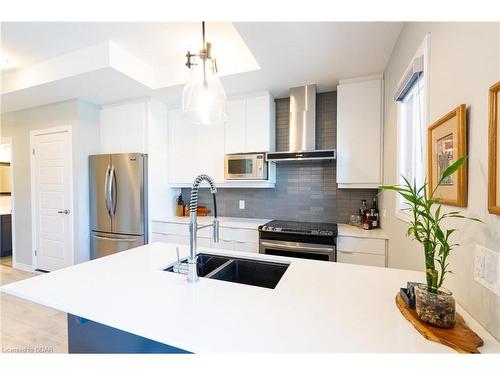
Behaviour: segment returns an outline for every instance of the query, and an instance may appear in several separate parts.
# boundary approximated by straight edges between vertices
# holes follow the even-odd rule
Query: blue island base
[[[118,353],[123,354],[146,353],[165,353],[174,354],[191,353],[179,348],[158,342],[92,321],[71,314],[67,314],[68,326],[68,349],[69,353]]]

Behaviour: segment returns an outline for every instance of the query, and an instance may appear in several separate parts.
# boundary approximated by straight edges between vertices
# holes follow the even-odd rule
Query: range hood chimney
[[[283,161],[316,160],[335,159],[335,150],[316,150],[316,85],[307,85],[290,89],[289,142],[288,151],[268,153],[267,160],[276,162]]]

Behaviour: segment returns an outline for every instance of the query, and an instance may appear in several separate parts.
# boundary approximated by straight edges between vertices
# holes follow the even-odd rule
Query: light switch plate
[[[239,209],[245,209],[245,200],[239,200]]]
[[[500,296],[500,257],[498,253],[481,245],[476,245],[474,260],[474,280],[492,291],[497,295]]]

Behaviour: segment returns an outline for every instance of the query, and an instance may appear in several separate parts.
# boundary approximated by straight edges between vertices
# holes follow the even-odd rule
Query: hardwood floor
[[[41,353],[67,353],[67,329],[66,314],[25,300],[2,293],[0,293],[0,345],[2,349],[2,353],[17,352]],[[0,282],[2,285],[32,277],[36,277],[37,273],[20,271],[8,266],[0,264]]]
[[[12,256],[6,256],[8,257],[4,257],[0,258],[0,264],[7,266],[13,267],[12,266]]]

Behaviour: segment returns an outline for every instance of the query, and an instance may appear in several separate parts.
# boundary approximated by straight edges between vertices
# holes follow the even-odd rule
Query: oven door
[[[334,245],[316,244],[297,242],[274,240],[261,239],[259,245],[259,252],[263,254],[283,256],[317,260],[329,261],[336,262],[336,248]]]

